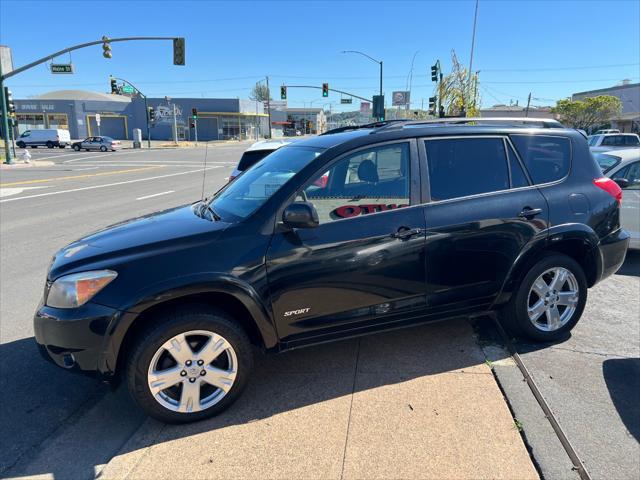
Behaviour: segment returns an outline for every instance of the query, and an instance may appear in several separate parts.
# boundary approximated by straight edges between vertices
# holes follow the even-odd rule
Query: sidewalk
[[[240,400],[225,413],[208,421],[182,426],[169,426],[148,419],[101,471],[101,478],[225,478],[392,479],[534,479],[538,477],[512,417],[468,323],[460,321],[404,330],[290,352],[274,357],[258,357],[253,378]]]

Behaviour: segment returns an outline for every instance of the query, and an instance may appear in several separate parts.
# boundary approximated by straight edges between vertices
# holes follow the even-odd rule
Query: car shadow
[[[56,478],[94,478],[97,466],[106,464],[113,455],[119,455],[159,443],[265,419],[290,411],[350,395],[356,392],[409,381],[415,378],[484,367],[485,358],[476,341],[473,330],[465,319],[419,326],[271,355],[256,352],[254,371],[244,393],[228,410],[214,418],[186,425],[165,425],[149,420],[163,436],[146,435],[144,442],[130,445],[123,440],[114,451],[114,441],[109,436],[114,422],[130,421],[134,423],[132,434],[144,420],[122,386],[114,392],[101,386],[94,380],[72,375],[45,362],[36,351],[33,338],[5,344],[0,347],[4,375],[2,381],[2,449],[9,447],[12,440],[24,436],[32,441],[31,446],[22,444],[23,452],[9,451],[16,465],[4,472],[14,476],[49,474]],[[100,412],[100,421],[91,420],[75,438],[66,438],[64,430],[75,427],[67,425],[46,435],[36,435],[46,422],[57,422],[73,414],[68,404],[73,395],[80,397],[83,390],[96,391],[92,398],[73,408],[87,410],[98,402],[114,405],[113,411]],[[20,376],[14,373],[24,363],[32,366],[35,385],[47,382],[54,385],[41,395],[36,389],[22,388]],[[47,446],[58,445],[65,446],[44,458]],[[83,454],[79,455],[74,447],[76,441]]]
[[[604,379],[612,401],[621,419],[628,431],[640,443],[640,358],[617,358],[604,360],[602,367]]]

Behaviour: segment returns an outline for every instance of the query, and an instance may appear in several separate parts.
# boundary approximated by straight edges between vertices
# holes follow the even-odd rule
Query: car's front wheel
[[[501,313],[504,323],[515,333],[519,333],[538,341],[554,341],[562,338],[576,325],[582,314],[587,300],[587,284],[585,275],[580,265],[570,257],[560,254],[548,254],[531,267],[522,280],[517,290]]]
[[[23,141],[19,141],[15,144],[20,148],[25,148],[26,146],[26,145]]]
[[[154,325],[142,334],[128,358],[127,369],[127,381],[130,393],[138,405],[150,416],[168,423],[181,423],[195,421],[210,417],[224,410],[236,400],[247,382],[253,363],[252,349],[248,337],[241,327],[223,313],[204,307],[194,307],[186,310],[172,312],[160,318],[152,319]]]
[[[107,147],[103,145],[103,146],[100,147],[100,151],[105,152],[107,151]]]

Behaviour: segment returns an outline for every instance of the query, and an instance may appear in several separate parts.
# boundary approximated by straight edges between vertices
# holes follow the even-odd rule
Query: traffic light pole
[[[2,119],[2,128],[4,144],[5,158],[5,164],[13,164],[11,149],[9,143],[9,128],[8,115],[7,100],[5,96],[4,81],[3,83],[4,78],[1,74],[1,65],[0,68],[0,99]]]
[[[132,87],[139,95],[143,97],[144,101],[145,109],[146,127],[148,148],[151,149],[150,138],[150,128],[149,113],[147,100],[147,96],[144,94],[135,86],[132,83],[125,79],[117,77],[110,77],[112,78],[124,82]]]

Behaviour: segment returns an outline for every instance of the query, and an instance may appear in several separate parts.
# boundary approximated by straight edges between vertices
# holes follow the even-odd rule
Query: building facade
[[[640,83],[633,84],[625,80],[622,85],[601,89],[575,93],[572,96],[572,100],[582,100],[586,98],[604,95],[614,96],[620,99],[622,106],[621,113],[610,119],[611,127],[616,128],[623,132],[640,133]]]
[[[48,93],[26,100],[15,100],[18,135],[28,129],[64,128],[69,130],[72,138],[79,139],[94,135],[103,135],[122,140],[132,139],[135,127],[141,129],[143,139],[147,138],[145,102],[144,98],[74,90],[65,90]],[[267,115],[259,102],[237,99],[180,98],[148,98],[146,105],[155,109],[155,121],[150,123],[150,139],[155,140],[173,140],[175,127],[179,140],[194,140],[197,126],[197,136],[200,141],[261,138],[268,134]],[[192,108],[197,108],[197,121],[192,120]],[[95,120],[98,113],[101,125]]]

